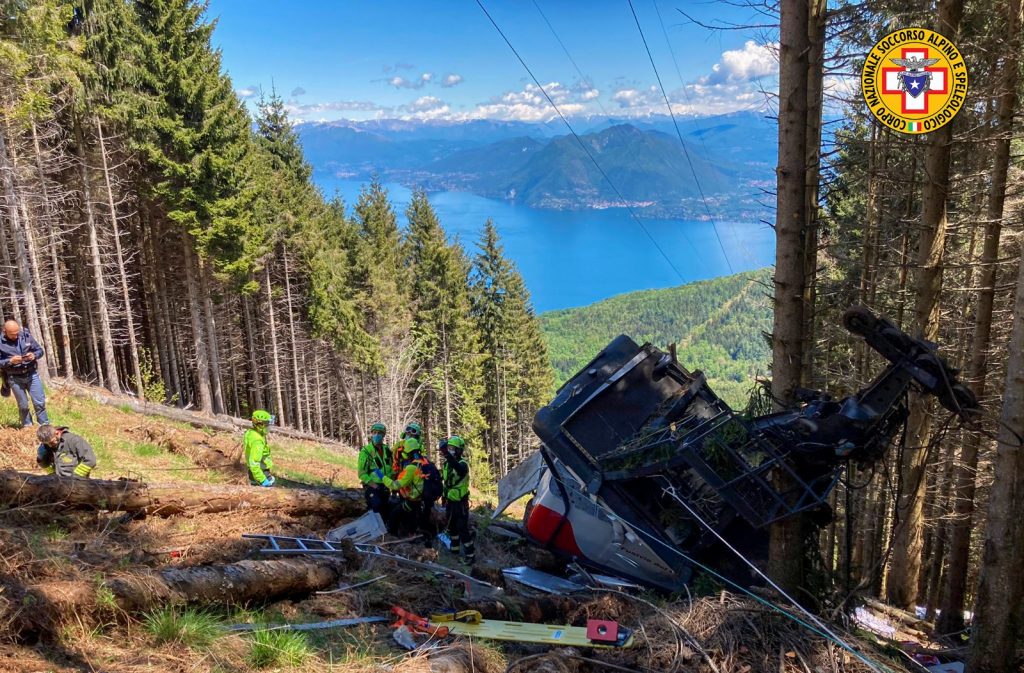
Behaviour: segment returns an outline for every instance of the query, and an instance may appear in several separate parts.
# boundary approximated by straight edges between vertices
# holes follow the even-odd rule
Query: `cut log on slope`
[[[141,482],[80,479],[60,479],[54,476],[30,474],[6,470],[0,472],[0,502],[13,506],[53,504],[70,508],[133,512],[165,516],[187,513],[209,513],[248,509],[272,509],[298,516],[314,514],[335,517],[352,517],[365,513],[365,502],[361,491],[352,489],[323,489],[263,488],[247,486],[183,484],[149,484]]]
[[[262,560],[245,560],[230,564],[127,573],[104,581],[101,591],[112,594],[119,608],[129,612],[142,612],[160,607],[190,604],[239,604],[303,596],[335,586],[359,560],[355,551],[346,554],[319,559],[297,558]],[[97,586],[87,582],[58,581],[26,586],[8,584],[3,587],[6,601],[0,601],[0,605],[7,614],[2,616],[5,623],[10,623],[13,636],[43,633],[55,634],[61,624],[78,616],[95,614],[112,606],[97,599]]]

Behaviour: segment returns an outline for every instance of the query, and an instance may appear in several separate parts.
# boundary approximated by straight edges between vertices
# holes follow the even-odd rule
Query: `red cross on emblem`
[[[882,80],[882,92],[886,94],[901,94],[901,113],[906,114],[930,114],[930,96],[934,94],[949,94],[949,69],[945,67],[925,67],[921,70],[931,75],[925,90],[922,94],[915,95],[905,90],[900,81],[901,75],[906,76],[910,73],[907,69],[899,67],[886,67],[881,69],[883,75]],[[901,50],[902,59],[922,60],[928,57],[929,48],[925,47],[909,47]],[[916,82],[923,81],[917,78]]]

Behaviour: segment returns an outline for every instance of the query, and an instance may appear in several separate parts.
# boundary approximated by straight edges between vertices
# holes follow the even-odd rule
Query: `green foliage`
[[[248,661],[251,665],[257,668],[280,667],[294,667],[302,664],[313,654],[305,633],[285,630],[263,630],[252,633]]]
[[[771,356],[770,344],[764,335],[771,330],[772,313],[765,286],[770,280],[768,272],[764,270],[693,283],[673,288],[635,292],[614,297],[586,307],[547,312],[540,318],[559,385],[579,370],[619,334],[629,335],[638,343],[649,342],[661,348],[676,342],[678,359],[687,369],[704,371],[714,391],[736,408],[745,408],[755,376],[766,374]]]
[[[207,647],[223,634],[220,619],[209,613],[192,609],[180,609],[173,607],[166,607],[147,613],[144,618],[145,628],[154,638],[157,643],[177,643],[188,647],[203,648]]]
[[[145,401],[161,403],[167,402],[172,403],[177,402],[177,394],[168,397],[166,387],[155,366],[151,348],[139,347],[139,358],[140,372]]]
[[[482,351],[486,359],[483,363],[483,384],[484,392],[482,409],[488,428],[484,434],[485,444],[490,454],[492,470],[500,474],[514,465],[514,461],[527,455],[533,441],[530,424],[537,409],[547,401],[552,391],[552,374],[540,325],[531,305],[528,291],[513,264],[505,258],[496,227],[489,219],[484,227],[470,274],[472,315],[479,331]]]

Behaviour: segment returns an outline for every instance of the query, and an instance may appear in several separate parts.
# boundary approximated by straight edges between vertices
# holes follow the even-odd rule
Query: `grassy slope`
[[[215,471],[197,469],[187,457],[168,453],[151,441],[144,429],[148,427],[181,431],[189,438],[195,436],[230,455],[241,448],[241,435],[197,431],[187,424],[146,416],[108,406],[58,390],[51,390],[48,399],[48,411],[52,423],[66,426],[87,439],[96,451],[98,466],[92,477],[102,479],[132,478],[153,482],[181,482],[228,483],[232,478]],[[312,442],[274,437],[271,429],[271,444],[278,473],[291,479],[319,485],[331,482],[339,486],[359,485],[355,473],[357,452],[326,447]],[[33,432],[19,430],[17,409],[12,398],[0,398],[0,431],[5,449],[0,456],[0,467],[28,471],[36,470],[34,461],[36,442]]]
[[[734,406],[743,406],[754,376],[765,373],[770,360],[770,347],[762,334],[771,329],[771,307],[763,285],[770,279],[765,269],[665,289],[641,291],[617,296],[585,307],[548,312],[540,315],[557,381],[561,384],[583,366],[617,335],[626,333],[638,343],[650,342],[661,349],[674,342],[679,344],[678,358],[686,368],[704,370],[716,392]]]

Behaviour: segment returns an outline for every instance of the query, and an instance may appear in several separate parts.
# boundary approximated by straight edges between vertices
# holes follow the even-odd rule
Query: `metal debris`
[[[381,538],[387,534],[387,528],[381,516],[377,512],[370,511],[360,517],[344,525],[330,531],[326,536],[326,540],[334,542],[344,539],[348,539],[357,544],[365,544]]]
[[[585,589],[584,585],[531,568],[524,566],[520,566],[501,570],[505,577],[528,587],[552,594],[566,594],[581,591]]]
[[[281,630],[304,631],[345,627],[363,624],[387,622],[391,621],[386,617],[359,617],[354,618],[311,623],[293,624],[256,624],[244,623],[225,626],[224,630],[232,632],[243,632],[260,631]]]

